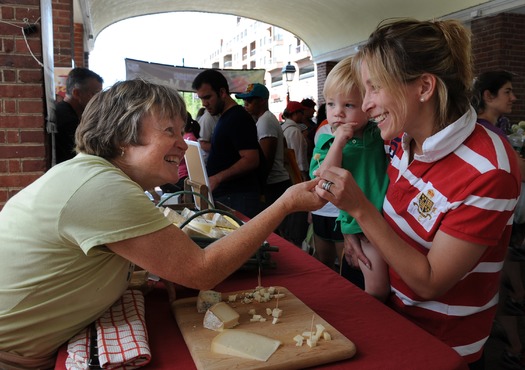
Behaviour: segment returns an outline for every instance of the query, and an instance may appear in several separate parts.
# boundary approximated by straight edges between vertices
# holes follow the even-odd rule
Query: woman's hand
[[[280,207],[284,206],[288,213],[317,210],[326,204],[328,202],[318,195],[315,190],[316,186],[321,179],[317,178],[312,180],[299,183],[288,188],[284,194],[276,202]]]
[[[324,199],[332,203],[338,208],[346,212],[355,218],[357,214],[368,201],[366,197],[355,181],[350,172],[342,168],[333,166],[323,170],[320,175],[321,180],[316,187],[317,194]],[[327,181],[333,184],[329,185],[325,184]]]

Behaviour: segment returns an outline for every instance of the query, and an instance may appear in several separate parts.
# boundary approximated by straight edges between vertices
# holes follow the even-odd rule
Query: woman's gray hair
[[[187,114],[185,103],[178,91],[172,88],[138,79],[118,82],[108,89],[100,92],[91,99],[83,113],[81,121],[76,131],[76,152],[99,156],[108,159],[116,158],[122,151],[121,147],[127,145],[141,145],[140,134],[142,119],[146,116],[154,114],[158,119],[171,119],[182,118],[185,122]]]

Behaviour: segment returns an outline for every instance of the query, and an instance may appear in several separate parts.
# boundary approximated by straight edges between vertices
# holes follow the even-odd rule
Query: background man
[[[295,153],[297,163],[302,175],[302,180],[309,180],[309,170],[308,149],[307,141],[299,125],[300,122],[302,122],[304,114],[304,108],[298,101],[290,101],[287,105],[283,113],[284,122],[281,125],[288,148],[293,149]]]
[[[282,129],[278,120],[269,110],[269,91],[264,85],[257,83],[249,85],[244,93],[236,94],[236,98],[244,100],[244,106],[246,110],[256,121],[258,139],[266,160],[268,174],[263,191],[264,197],[264,207],[271,204],[292,184],[287,170],[284,165],[284,137]]]
[[[305,108],[298,101],[290,101],[287,105],[283,113],[285,120],[281,126],[288,148],[293,149],[299,169],[301,172],[302,180],[309,180],[309,169],[307,141],[298,124],[300,122],[302,122]],[[283,222],[283,226],[281,236],[300,247],[305,239],[309,225],[307,212],[297,212],[287,216]]]
[[[199,141],[203,158],[205,163],[207,163],[208,156],[211,149],[211,138],[215,127],[219,119],[219,115],[212,116],[206,109],[202,116],[197,120],[200,126]]]
[[[315,108],[316,104],[312,99],[306,98],[301,101],[301,104],[304,108],[304,113],[303,120],[299,124],[307,141],[308,146],[307,153],[308,162],[310,162],[314,146],[315,146],[314,141],[315,133],[317,128],[317,124],[314,120],[314,116],[316,112]]]
[[[56,164],[72,158],[75,156],[75,133],[84,109],[93,96],[97,93],[102,90],[103,79],[96,73],[86,68],[74,68],[69,72],[66,84],[66,94],[62,102],[57,103],[55,108],[57,131],[55,135]]]
[[[210,69],[202,72],[195,78],[192,85],[203,105],[212,116],[220,114],[211,139],[211,147],[206,167],[209,178],[210,189],[215,200],[250,217],[254,217],[260,211],[259,200],[260,191],[258,177],[256,171],[259,165],[259,148],[256,125],[253,119],[230,95],[228,83],[225,77],[217,70]]]

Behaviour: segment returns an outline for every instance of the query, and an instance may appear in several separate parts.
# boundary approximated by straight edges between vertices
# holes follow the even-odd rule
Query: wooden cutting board
[[[283,343],[271,357],[265,362],[212,353],[210,348],[212,339],[220,333],[203,327],[203,321],[204,313],[198,313],[196,307],[196,297],[177,300],[171,306],[179,327],[197,368],[201,370],[260,369],[297,369],[329,363],[350,358],[356,353],[356,348],[353,342],[349,340],[323,319],[316,314],[300,300],[285,288],[277,287],[278,293],[284,293],[286,297],[278,299],[278,307],[283,310],[282,316],[277,324],[272,324],[272,317],[266,314],[266,308],[275,308],[277,303],[275,299],[265,303],[254,302],[246,304],[239,301],[229,304],[240,314],[239,325],[232,330],[239,329],[255,333],[279,340]],[[299,348],[293,339],[296,335],[311,330],[312,318],[314,323],[313,328],[315,332],[315,324],[322,324],[333,338],[329,342],[321,338],[316,347],[311,348],[305,343]],[[267,318],[267,322],[249,322],[253,315],[248,312],[254,308],[256,313]],[[227,302],[229,295],[246,293],[240,290],[239,292],[223,293],[223,300]]]

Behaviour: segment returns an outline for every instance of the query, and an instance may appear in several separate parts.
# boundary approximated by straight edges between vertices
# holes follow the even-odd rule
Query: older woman
[[[76,135],[78,156],[54,167],[7,202],[0,215],[0,368],[47,368],[53,366],[53,358],[59,346],[103,313],[126,289],[134,263],[172,282],[196,289],[209,289],[227,277],[253,255],[264,240],[279,224],[288,213],[316,209],[325,204],[313,190],[317,181],[300,184],[290,189],[273,205],[235,232],[202,249],[163,216],[144,194],[144,190],[165,183],[177,183],[178,166],[187,148],[181,134],[186,117],[185,105],[179,94],[170,88],[136,80],[118,83],[94,97],[86,109]]]
[[[470,39],[468,31],[457,21],[434,21],[399,20],[379,25],[353,60],[365,92],[362,108],[378,125],[383,139],[391,140],[391,162],[388,169],[390,181],[383,208],[384,218],[361,191],[349,172],[335,167],[323,171],[321,177],[334,184],[328,188],[322,180],[316,189],[319,194],[354,217],[371,243],[378,249],[390,268],[391,294],[388,304],[395,310],[452,347],[474,368],[483,368],[482,349],[489,335],[497,305],[500,273],[510,235],[513,212],[520,189],[519,171],[512,148],[505,140],[476,124],[476,114],[469,101],[472,79],[472,71]],[[368,262],[362,253],[358,251],[361,260]]]

